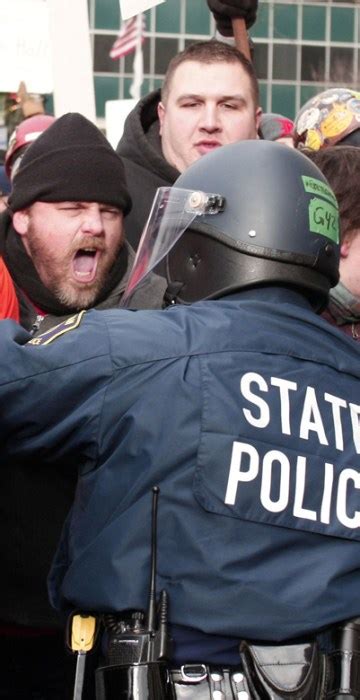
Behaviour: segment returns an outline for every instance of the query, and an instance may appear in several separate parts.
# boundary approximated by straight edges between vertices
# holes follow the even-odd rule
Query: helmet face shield
[[[147,276],[169,252],[182,235],[196,219],[215,215],[224,210],[225,200],[221,195],[207,193],[197,190],[182,189],[175,187],[162,187],[157,190],[149,217],[142,234],[132,270],[120,305],[127,307],[134,292]]]

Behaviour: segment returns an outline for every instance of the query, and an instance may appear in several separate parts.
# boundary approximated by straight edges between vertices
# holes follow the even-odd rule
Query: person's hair
[[[168,97],[173,76],[178,66],[187,61],[194,61],[205,64],[226,63],[240,64],[250,80],[251,90],[255,108],[257,108],[259,101],[259,87],[257,77],[253,65],[236,47],[212,38],[212,40],[196,42],[189,45],[181,52],[175,55],[169,63],[164,79],[161,92],[162,100],[165,103]]]
[[[357,229],[360,229],[360,148],[353,146],[346,146],[336,145],[315,151],[310,151],[306,150],[302,151],[313,161],[326,177],[338,201],[340,213],[341,240],[346,235]]]

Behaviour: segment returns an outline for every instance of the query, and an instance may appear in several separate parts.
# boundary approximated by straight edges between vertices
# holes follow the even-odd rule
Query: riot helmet
[[[137,280],[143,274],[149,255],[149,230],[156,243],[158,230],[170,231],[176,241],[172,248],[169,242],[165,247],[166,274],[171,301],[178,303],[190,303],[200,300],[220,297],[248,287],[272,284],[294,286],[302,290],[318,311],[326,304],[329,290],[338,280],[339,242],[339,219],[337,201],[324,175],[305,155],[297,151],[269,141],[250,140],[224,146],[204,156],[189,167],[166,192],[165,200],[150,217],[141,241],[131,280]],[[167,212],[169,193],[178,203],[178,214],[171,208]],[[198,216],[190,213],[197,206],[199,210]],[[161,212],[161,225],[157,222]],[[145,248],[147,255],[141,254]]]
[[[297,115],[295,121],[294,138],[295,148],[305,148],[315,151],[337,144],[360,145],[360,93],[347,88],[330,88],[314,96],[304,104]]]

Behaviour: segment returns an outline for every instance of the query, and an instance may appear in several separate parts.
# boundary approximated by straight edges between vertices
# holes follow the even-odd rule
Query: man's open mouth
[[[87,283],[91,282],[96,278],[97,267],[100,254],[100,250],[93,248],[85,248],[77,250],[73,258],[73,274],[75,279],[80,282]]]

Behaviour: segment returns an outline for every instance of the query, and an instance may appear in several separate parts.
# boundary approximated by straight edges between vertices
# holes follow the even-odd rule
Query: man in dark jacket
[[[42,330],[62,321],[61,327],[71,327],[71,314],[83,308],[115,308],[119,306],[135,254],[126,241],[123,220],[131,205],[121,160],[98,129],[80,114],[73,113],[59,118],[30,146],[14,179],[9,212],[3,215],[1,237],[3,254],[14,281],[21,306],[20,324],[29,330],[37,326],[43,318]],[[0,588],[0,649],[2,673],[0,698],[67,700],[73,679],[72,658],[64,653],[64,631],[48,602],[46,578],[57,540],[72,500],[77,477],[77,465],[66,460],[49,472],[39,450],[35,461],[23,456],[16,460],[16,466],[4,461],[0,469],[2,578]],[[134,307],[161,308],[165,282],[154,276],[134,302]],[[49,394],[56,400],[57,387],[49,384]]]
[[[127,237],[132,246],[136,248],[149,213],[157,187],[172,185],[176,178],[192,163],[206,153],[223,145],[241,140],[257,138],[260,115],[258,84],[252,65],[236,48],[225,43],[212,40],[193,44],[172,59],[169,65],[161,91],[157,90],[141,100],[127,118],[123,135],[117,147],[117,152],[123,159],[129,191],[138,203],[126,217]]]

